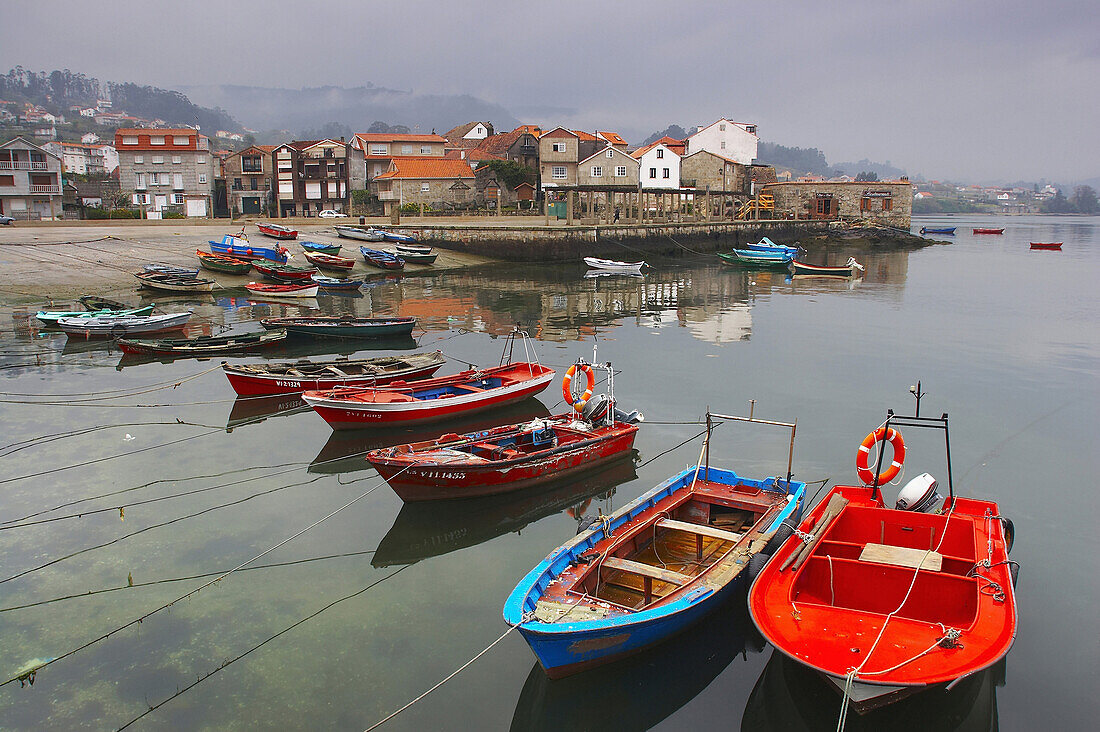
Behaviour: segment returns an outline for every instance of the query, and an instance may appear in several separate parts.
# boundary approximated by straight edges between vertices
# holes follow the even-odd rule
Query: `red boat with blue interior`
[[[289,251],[280,245],[273,248],[257,246],[252,245],[244,235],[232,235],[226,234],[220,242],[209,240],[210,250],[214,253],[229,255],[235,258],[252,261],[259,260],[268,260],[285,265],[288,259]]]
[[[1014,588],[1018,564],[1008,559],[1015,530],[994,501],[956,497],[951,479],[951,462],[947,415],[938,418],[900,417],[889,412],[886,421],[865,439],[857,454],[857,471],[862,485],[837,485],[811,512],[760,573],[748,596],[751,616],[762,634],[782,653],[826,677],[842,690],[841,725],[849,707],[864,712],[926,688],[948,685],[988,668],[1008,654],[1017,633],[1017,612]],[[906,456],[899,426],[942,429],[947,449],[948,500],[941,502],[936,480],[926,472],[903,486],[895,505],[886,505],[881,487],[898,475]],[[873,461],[869,458],[877,443],[891,442],[894,458],[883,472],[883,449]]]
[[[789,458],[787,478],[771,477],[755,479],[709,465],[709,428],[699,463],[674,476],[559,547],[522,579],[505,602],[503,616],[506,624],[518,628],[550,678],[559,678],[634,654],[664,640],[693,624],[747,584],[755,564],[785,521],[798,521],[806,484],[791,479]],[[708,428],[712,418],[790,426],[792,453],[794,425],[708,413]]]

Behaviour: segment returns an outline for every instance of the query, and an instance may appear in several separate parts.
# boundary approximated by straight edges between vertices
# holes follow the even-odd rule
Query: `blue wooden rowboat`
[[[745,248],[751,251],[758,251],[774,253],[778,252],[787,253],[794,255],[798,252],[800,248],[776,244],[767,237],[763,237],[760,241],[754,244],[748,244]]]
[[[58,327],[57,322],[60,318],[99,317],[115,315],[131,315],[142,316],[151,314],[156,305],[149,305],[144,307],[118,310],[114,309],[104,309],[96,311],[37,311],[36,317],[45,327]]]
[[[330,290],[349,291],[359,290],[365,281],[359,280],[336,278],[318,274],[313,274],[311,280],[319,286],[322,291]]]
[[[957,227],[941,227],[937,228],[931,227],[922,227],[918,232],[923,235],[929,234],[954,235]]]
[[[211,252],[230,255],[236,258],[253,261],[264,259],[283,264],[288,261],[288,251],[285,247],[279,246],[272,248],[251,245],[247,239],[230,235],[225,235],[220,243],[208,239]]]
[[[309,241],[303,241],[299,243],[307,252],[331,255],[337,255],[341,249],[341,245],[337,244],[332,244],[320,243]]]
[[[558,678],[641,651],[687,627],[724,601],[735,588],[748,585],[750,559],[761,553],[786,519],[799,520],[806,484],[776,478],[746,479],[729,470],[698,466],[684,470],[616,512],[605,522],[583,532],[559,547],[522,579],[506,601],[503,614],[505,622],[519,629],[550,678]]]
[[[403,234],[384,230],[380,230],[385,241],[409,244],[413,244],[418,241],[416,237],[412,235]]]
[[[404,268],[405,260],[392,253],[361,246],[359,249],[364,258],[366,263],[378,268],[392,270],[399,270]]]
[[[793,260],[796,252],[767,252],[763,251],[734,249],[731,253],[718,252],[718,256],[724,263],[762,267],[770,267],[787,268]]]

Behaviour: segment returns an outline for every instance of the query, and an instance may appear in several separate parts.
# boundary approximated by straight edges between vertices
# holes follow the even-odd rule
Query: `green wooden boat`
[[[304,250],[309,253],[319,254],[338,255],[339,251],[341,250],[342,246],[338,244],[321,243],[309,241],[304,241],[300,243]]]
[[[246,274],[252,269],[252,262],[238,259],[225,255],[197,250],[196,255],[199,259],[201,267],[207,270],[233,274]]]
[[[305,316],[301,317],[283,317],[262,319],[259,324],[266,329],[285,329],[292,335],[322,338],[328,337],[341,338],[369,338],[390,337],[410,334],[417,322],[415,317],[403,317],[399,316],[370,318],[365,317],[321,316]]]
[[[36,317],[45,327],[58,327],[57,319],[64,318],[97,317],[115,315],[125,315],[142,316],[151,314],[156,305],[149,305],[139,308],[117,310],[113,309],[102,309],[95,311],[40,311],[36,313]]]

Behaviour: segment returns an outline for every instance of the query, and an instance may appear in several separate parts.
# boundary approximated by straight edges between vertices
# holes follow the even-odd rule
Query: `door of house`
[[[836,212],[833,198],[831,194],[819,194],[815,199],[815,208],[812,214],[812,218],[833,218]]]
[[[260,214],[260,199],[257,197],[250,197],[242,197],[242,208],[244,214]]]
[[[154,200],[154,210],[159,211],[167,207],[167,195],[155,195]]]

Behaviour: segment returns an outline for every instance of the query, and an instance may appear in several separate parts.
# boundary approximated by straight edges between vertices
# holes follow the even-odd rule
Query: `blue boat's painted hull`
[[[416,243],[418,239],[414,236],[396,233],[397,232],[382,231],[383,236],[385,241],[405,243]]]
[[[715,590],[701,585],[689,588],[683,596],[670,603],[607,619],[572,622],[543,623],[529,618],[546,587],[580,556],[606,537],[604,527],[598,526],[579,535],[556,550],[531,571],[517,586],[504,605],[504,621],[518,628],[548,674],[556,678],[639,652],[687,628],[747,582],[747,572],[738,572],[731,581]],[[678,492],[690,490],[696,469],[692,467],[671,478],[618,511],[609,521],[612,532]],[[741,483],[765,487],[787,495],[787,504],[768,528],[770,533],[785,519],[801,517],[805,483],[792,482],[787,490],[776,488],[774,479],[756,481],[738,476],[732,471],[711,468],[700,472],[700,478],[731,485]]]
[[[289,260],[284,250],[255,246],[234,237],[226,235],[221,242],[209,241],[211,252],[251,259],[263,258],[278,263],[284,264]]]
[[[793,256],[797,254],[800,248],[776,244],[765,236],[761,241],[754,244],[749,244],[745,247],[747,250],[772,253],[789,254]]]
[[[931,234],[954,235],[957,227],[943,228],[937,228],[923,227],[919,230],[921,234]]]

